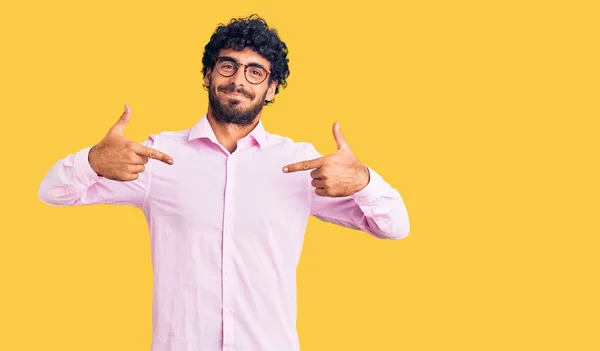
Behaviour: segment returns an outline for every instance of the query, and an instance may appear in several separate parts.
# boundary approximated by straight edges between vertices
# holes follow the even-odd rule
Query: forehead
[[[268,69],[270,69],[270,64],[268,60],[254,50],[247,48],[242,49],[244,50],[222,49],[220,50],[218,56],[226,56],[231,57],[237,60],[238,62],[246,64],[255,63],[259,64]]]

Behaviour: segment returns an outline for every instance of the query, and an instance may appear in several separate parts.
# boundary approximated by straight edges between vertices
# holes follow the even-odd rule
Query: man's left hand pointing
[[[313,179],[311,184],[315,189],[315,193],[320,196],[337,197],[342,197],[349,196],[363,189],[369,183],[370,177],[368,168],[363,164],[357,160],[343,136],[339,127],[339,122],[335,122],[333,126],[333,135],[337,145],[338,149],[335,153],[315,159],[300,162],[288,165],[283,168],[283,172],[288,173],[300,171],[312,170],[310,174]]]

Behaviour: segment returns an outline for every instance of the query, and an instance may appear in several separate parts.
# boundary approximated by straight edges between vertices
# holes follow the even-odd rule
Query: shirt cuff
[[[368,166],[366,166],[369,172],[370,176],[370,180],[366,187],[350,196],[360,205],[367,205],[376,204],[379,197],[386,193],[387,188],[388,190],[388,185],[381,176]]]
[[[86,184],[94,183],[98,181],[99,177],[96,173],[91,167],[89,163],[89,152],[92,147],[90,147],[83,149],[79,151],[75,154],[73,163],[75,171],[76,176],[80,181],[81,183]]]

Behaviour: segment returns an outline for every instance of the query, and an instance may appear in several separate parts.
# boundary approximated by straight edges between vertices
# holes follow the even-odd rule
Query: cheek
[[[211,86],[214,84],[213,79],[212,72],[213,74],[212,70],[208,69],[206,74],[204,78],[204,84],[207,86]]]
[[[262,100],[268,98],[270,94],[270,88],[269,90],[268,88],[263,91],[259,92],[261,93],[256,95]]]

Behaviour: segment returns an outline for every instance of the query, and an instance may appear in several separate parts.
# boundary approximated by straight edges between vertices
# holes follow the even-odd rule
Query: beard
[[[252,100],[254,99],[255,95],[250,91],[246,90],[241,87],[237,88],[232,84],[221,86],[216,86],[212,84],[209,88],[209,104],[211,108],[213,117],[218,123],[229,124],[234,124],[240,126],[247,126],[253,123],[254,120],[262,110],[266,97],[267,92],[265,92],[264,96],[246,109],[241,106],[243,101],[237,99],[224,97],[220,100],[216,95],[217,90],[224,92],[236,92],[242,94]]]

